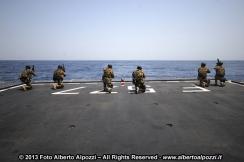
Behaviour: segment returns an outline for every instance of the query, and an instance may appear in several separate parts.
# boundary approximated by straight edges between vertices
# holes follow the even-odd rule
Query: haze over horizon
[[[244,1],[240,0],[147,0],[40,0],[0,0],[0,60],[216,60],[217,57],[223,60],[244,60]]]

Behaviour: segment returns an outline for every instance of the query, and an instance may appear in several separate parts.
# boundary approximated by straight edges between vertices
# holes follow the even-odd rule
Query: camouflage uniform
[[[210,73],[210,71],[203,62],[201,65],[202,66],[198,68],[198,79],[200,82],[200,86],[205,87],[205,86],[209,86],[210,82],[211,81],[207,79],[207,73]]]
[[[23,86],[23,88],[24,90],[29,89],[33,88],[32,87],[31,82],[32,76],[35,76],[35,74],[33,70],[28,66],[26,66],[26,68],[21,74],[19,79],[20,79],[22,83],[27,84]]]
[[[54,71],[53,78],[54,83],[53,85],[53,89],[59,88],[63,88],[64,87],[63,82],[64,77],[66,76],[65,73],[64,67],[63,67],[59,65],[57,69]]]
[[[224,76],[225,76],[225,69],[222,65],[222,63],[220,64],[217,63],[217,64],[214,69],[215,69],[216,73],[215,78],[215,85],[219,85],[217,83],[218,79],[220,81],[220,85],[223,86],[225,85],[225,82],[226,80]]]
[[[132,73],[133,83],[135,86],[135,93],[138,93],[137,89],[139,88],[139,92],[140,91],[144,93],[146,89],[146,87],[144,83],[145,74],[144,73],[141,67],[139,66],[138,65],[137,70]]]
[[[103,82],[104,91],[110,92],[111,93],[113,86],[112,82],[112,78],[114,78],[114,74],[112,69],[112,65],[108,65],[108,67],[103,70],[103,74],[102,78]]]

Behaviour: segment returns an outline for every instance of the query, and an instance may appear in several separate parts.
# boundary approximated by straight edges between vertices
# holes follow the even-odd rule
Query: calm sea
[[[167,79],[171,80],[176,79],[184,79],[188,78],[195,79],[197,76],[197,70],[201,62],[202,61],[28,61],[5,61],[1,60],[0,63],[0,88],[7,85],[19,83],[19,75],[26,65],[35,65],[36,71],[37,76],[32,80],[37,81],[51,81],[52,79],[53,72],[59,64],[64,64],[66,68],[66,76],[65,80],[80,80],[84,81],[91,80],[101,80],[102,73],[102,69],[108,64],[112,64],[115,75],[115,80],[119,80],[122,78],[126,80],[131,80],[131,74],[135,69],[137,65],[142,66],[145,72],[147,79]],[[224,61],[224,66],[226,69],[226,78],[229,80],[244,81],[244,61]],[[212,79],[215,73],[213,69],[217,61],[204,61],[212,72],[208,75]]]

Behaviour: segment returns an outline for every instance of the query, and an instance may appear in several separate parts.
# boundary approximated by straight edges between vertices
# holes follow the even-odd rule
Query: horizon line
[[[190,60],[192,59],[187,60],[181,59],[183,60],[178,59],[180,60],[174,59],[176,60],[171,59],[167,60],[168,59],[116,59],[118,60],[114,59],[102,59],[98,60],[94,59],[0,59],[0,61],[216,61],[217,59],[217,58],[215,59],[194,59]],[[228,61],[244,61],[244,59],[221,59],[219,60]]]

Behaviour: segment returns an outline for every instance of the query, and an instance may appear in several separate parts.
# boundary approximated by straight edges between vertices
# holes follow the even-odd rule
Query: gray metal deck
[[[24,92],[15,87],[0,91],[0,162],[7,162],[19,161],[19,155],[32,155],[36,156],[31,159],[39,158],[39,161],[51,161],[49,160],[44,160],[42,155],[47,155],[52,158],[57,154],[68,155],[74,155],[78,154],[103,156],[105,154],[119,154],[128,155],[132,154],[145,155],[153,155],[157,154],[161,158],[162,155],[212,155],[219,154],[223,155],[222,161],[244,161],[244,86],[233,83],[228,83],[224,88],[213,86],[203,89],[196,87],[192,81],[184,82],[173,81],[175,82],[152,81],[146,83],[149,87],[146,93],[137,95],[130,92],[132,84],[127,82],[123,88],[119,83],[115,83],[114,93],[110,94],[105,94],[98,91],[102,89],[102,83],[77,83],[65,84],[65,89],[53,91],[48,83],[34,85],[33,90]],[[80,160],[55,160],[58,161],[82,161]],[[97,161],[108,161],[106,160],[98,159]],[[158,159],[158,161],[167,161],[162,159]],[[35,161],[33,160],[21,160],[24,161]]]

